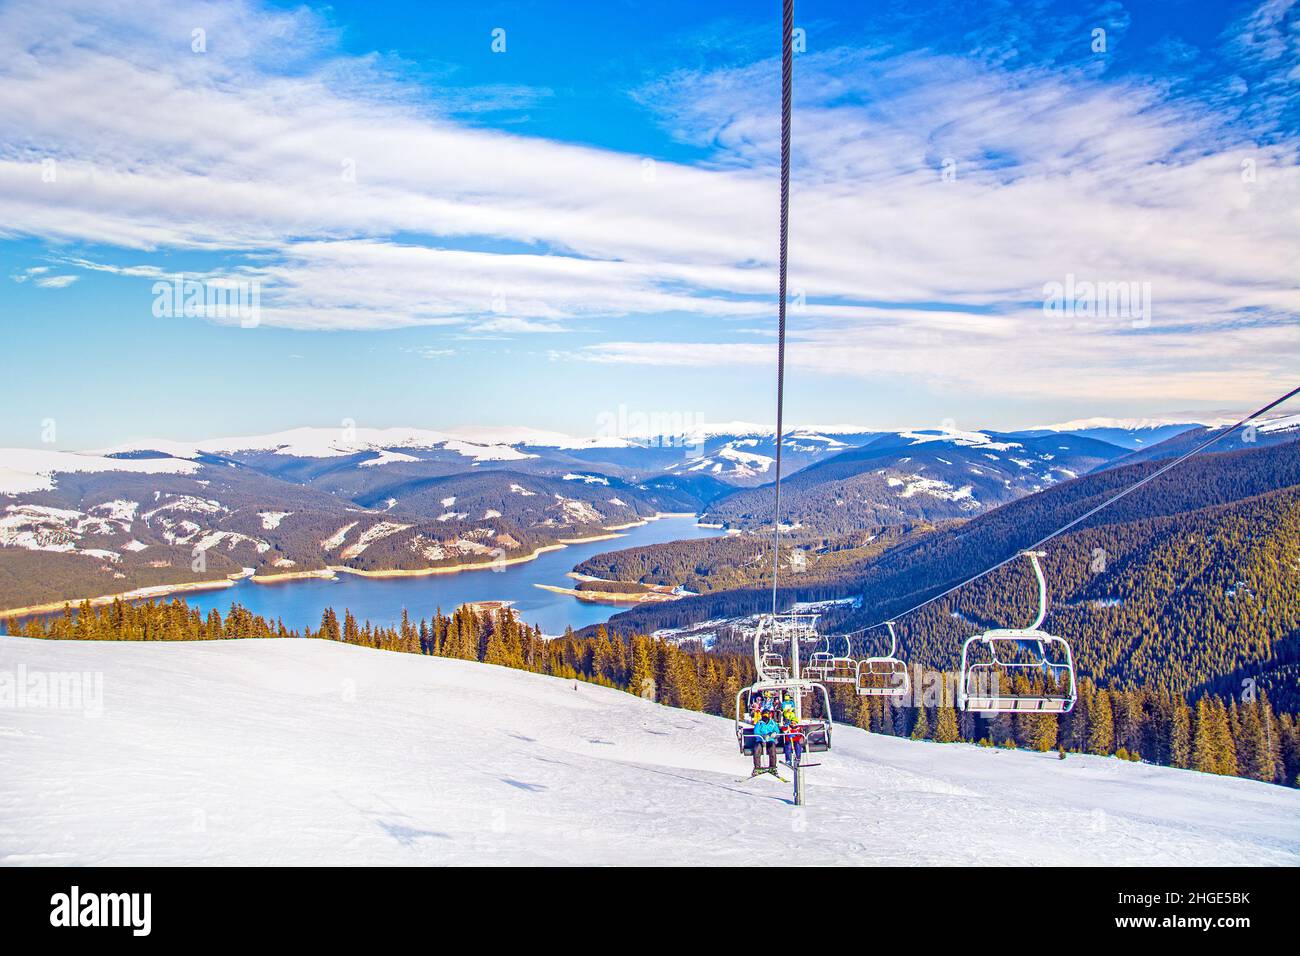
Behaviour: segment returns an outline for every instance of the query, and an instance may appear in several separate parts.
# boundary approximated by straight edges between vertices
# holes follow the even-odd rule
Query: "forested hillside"
[[[1300,709],[1296,677],[1300,614],[1300,443],[1199,457],[1160,478],[1049,545],[1045,565],[1053,608],[1047,625],[1073,642],[1080,672],[1112,687],[1145,687],[1189,694],[1203,688],[1241,691],[1241,680],[1254,679],[1288,709]],[[1157,467],[1141,464],[1080,478],[1000,508],[960,526],[909,539],[837,582],[820,581],[807,588],[796,575],[782,580],[784,601],[857,596],[861,605],[825,617],[825,628],[846,631],[887,619],[1027,546]],[[929,667],[952,668],[962,638],[987,626],[1024,624],[1033,618],[1036,593],[1027,568],[1016,563],[899,622],[907,658]],[[768,598],[764,589],[748,589],[684,600],[672,605],[637,608],[614,617],[610,627],[644,631],[760,611]]]
[[[769,535],[741,534],[722,537],[671,542],[601,553],[586,560],[573,569],[578,573],[611,580],[678,587],[697,593],[756,587],[770,580],[772,568],[772,543]],[[906,538],[931,532],[930,525],[911,527],[898,526],[834,536],[784,535],[781,544],[780,573],[797,576],[803,587],[837,583]]]

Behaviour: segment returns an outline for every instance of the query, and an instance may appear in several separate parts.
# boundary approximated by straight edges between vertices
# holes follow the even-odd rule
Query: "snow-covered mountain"
[[[697,450],[695,454],[669,464],[665,470],[678,475],[708,475],[731,484],[746,487],[769,483],[774,477],[776,446],[774,431],[768,429],[745,433],[720,433],[691,436],[686,447]],[[880,432],[857,430],[824,431],[810,428],[795,428],[783,433],[782,440],[782,471],[788,475],[819,461],[832,457],[849,449],[862,446],[879,437]],[[856,426],[840,426],[841,429],[851,429]]]
[[[789,475],[783,500],[783,517],[789,524],[820,533],[836,533],[921,520],[930,521],[972,517],[984,510],[1078,476],[1124,455],[1124,449],[1102,441],[1074,435],[1051,433],[1038,437],[933,427],[879,435],[862,445],[842,449]],[[731,526],[752,529],[770,524],[772,500],[768,487],[735,492],[710,504],[705,518]]]
[[[306,458],[340,458],[367,452],[381,453],[387,450],[447,451],[477,461],[518,460],[529,456],[509,445],[470,440],[443,432],[411,428],[338,428],[303,427],[264,435],[212,439],[191,443],[154,439],[135,441],[91,453],[107,457],[142,457],[151,453],[187,459],[244,452],[268,452],[283,456]]]
[[[727,720],[662,706],[613,689],[463,661],[398,654],[315,640],[115,643],[0,640],[0,672],[69,675],[91,681],[81,707],[0,707],[0,764],[24,771],[0,775],[0,865],[284,865],[469,864],[749,865],[758,859],[795,860],[802,865],[1300,865],[1300,792],[1244,779],[1219,777],[1099,757],[1010,751],[873,736],[849,725],[835,728],[833,750],[807,771],[807,806],[793,807],[790,787],[767,777],[739,783],[748,770]]]
[[[81,474],[115,472],[134,474],[193,474],[200,466],[187,458],[172,458],[162,457],[140,460],[124,460],[91,453],[85,454],[38,449],[7,448],[0,450],[0,496],[13,496],[53,489],[58,474]]]
[[[1156,418],[1121,419],[1098,417],[1082,419],[1013,433],[1029,437],[1041,437],[1054,433],[1073,435],[1101,440],[1132,450],[1152,447],[1179,434],[1208,425],[1231,424],[1235,419],[1221,422],[1217,416],[1212,416],[1210,421],[1202,422],[1190,420],[1178,421]]]
[[[753,529],[769,523],[776,450],[772,432],[735,421],[653,441],[628,438],[580,438],[532,429],[300,428],[264,435],[194,441],[141,440],[88,453],[0,448],[0,609],[211,578],[252,568],[262,573],[301,573],[342,565],[370,571],[415,570],[501,552],[513,558],[545,545],[667,511],[703,512],[733,527]],[[814,533],[841,533],[912,522],[970,518],[981,511],[1118,460],[1128,448],[1067,431],[1034,435],[924,428],[882,433],[843,426],[791,428],[781,439],[788,490],[785,519]],[[1295,417],[1270,422],[1238,440],[1260,444],[1293,439]],[[1205,432],[1194,428],[1129,456],[1165,457]],[[190,568],[199,553],[219,560],[197,573]],[[345,527],[355,525],[346,544],[330,545]],[[264,525],[263,514],[283,515],[274,526]],[[542,496],[510,493],[516,484]]]

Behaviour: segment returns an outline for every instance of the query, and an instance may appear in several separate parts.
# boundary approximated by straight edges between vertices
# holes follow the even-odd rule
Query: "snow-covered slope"
[[[1275,786],[1090,757],[1069,757],[912,742],[838,728],[835,750],[809,771],[809,805],[793,808],[789,788],[769,778],[737,783],[748,763],[736,753],[729,721],[662,707],[613,690],[471,663],[394,654],[314,641],[107,644],[0,639],[0,673],[48,676],[54,671],[103,675],[103,715],[25,707],[0,709],[0,864],[400,864],[451,863],[740,864],[789,860],[803,864],[1300,864],[1300,793]]]
[[[59,473],[122,472],[141,474],[193,474],[199,466],[191,461],[169,459],[128,460],[42,449],[0,448],[0,495],[13,496],[52,489],[55,483],[54,476]]]
[[[519,460],[532,457],[509,446],[468,441],[442,432],[413,428],[339,428],[302,427],[264,435],[213,439],[192,443],[153,439],[142,440],[95,451],[96,455],[129,456],[155,451],[176,458],[194,458],[202,455],[262,451],[284,456],[308,458],[331,458],[348,456],[367,451],[381,452],[394,449],[448,450],[475,460]]]

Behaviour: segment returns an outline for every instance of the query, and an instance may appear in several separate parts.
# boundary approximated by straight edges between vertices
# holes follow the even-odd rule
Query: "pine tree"
[[[857,713],[855,721],[855,725],[863,730],[870,731],[872,719],[870,706],[860,706]],[[864,698],[865,701],[870,698]]]
[[[1035,749],[1041,752],[1046,752],[1056,748],[1059,735],[1059,726],[1056,716],[1052,714],[1040,714],[1034,727],[1030,745]]]
[[[1076,703],[1073,709],[1065,718],[1066,723],[1061,735],[1063,746],[1073,751],[1083,751],[1088,747],[1089,715],[1094,697],[1091,681],[1083,680],[1080,684]]]
[[[648,700],[656,700],[656,686],[650,650],[650,639],[634,635],[632,639],[632,671],[628,691]]]
[[[925,707],[917,707],[917,718],[910,735],[912,740],[919,740],[928,739],[930,732],[930,726]]]
[[[485,663],[505,666],[509,664],[510,658],[506,644],[499,629],[493,628],[487,639],[484,659]]]
[[[1215,698],[1212,704],[1212,717],[1211,724],[1218,761],[1214,772],[1224,775],[1235,776],[1238,772],[1238,762],[1229,714],[1222,701]]]
[[[1185,700],[1180,698],[1174,702],[1170,726],[1170,734],[1168,747],[1170,764],[1178,768],[1187,768],[1191,766],[1191,712]]]
[[[1104,691],[1098,691],[1093,700],[1093,709],[1090,715],[1090,723],[1088,739],[1088,752],[1099,755],[1107,755],[1112,754],[1115,740],[1112,713],[1109,694]]]
[[[1257,705],[1245,705],[1241,716],[1244,760],[1239,772],[1253,779],[1268,782],[1274,780],[1275,770],[1272,754]]]
[[[952,707],[942,706],[938,708],[934,736],[935,742],[946,743],[956,742],[959,738],[956,712]]]
[[[1213,711],[1207,696],[1202,696],[1198,701],[1196,707],[1195,729],[1192,748],[1192,767],[1198,771],[1208,773],[1217,773],[1220,762],[1213,723]]]
[[[1280,749],[1283,768],[1281,783],[1300,786],[1300,726],[1292,716],[1284,714],[1279,720]]]
[[[1273,774],[1270,779],[1274,782],[1285,783],[1285,775],[1282,750],[1282,741],[1279,722],[1267,694],[1261,690],[1257,702],[1261,725],[1272,766]]]

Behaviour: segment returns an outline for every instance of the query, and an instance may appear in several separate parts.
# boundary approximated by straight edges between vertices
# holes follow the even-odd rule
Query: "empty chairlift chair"
[[[830,656],[824,675],[821,680],[827,683],[842,684],[855,684],[857,677],[858,661],[852,657],[852,649],[849,636],[845,635],[841,638],[844,642],[844,654],[839,656]]]
[[[830,637],[824,637],[818,650],[812,653],[804,664],[802,670],[803,676],[814,680],[825,680],[832,668],[832,664],[835,659],[830,650]]]
[[[996,629],[968,638],[963,645],[957,693],[957,709],[987,713],[1017,713],[1026,712],[1067,713],[1072,710],[1077,699],[1076,675],[1070,647],[1066,640],[1041,630],[1047,606],[1046,583],[1038,560],[1042,553],[1025,551],[1039,583],[1039,608],[1037,617],[1029,627]],[[1020,690],[1016,686],[1018,677],[1025,678]],[[1024,687],[1041,688],[1026,691]]]
[[[857,662],[855,680],[857,693],[862,696],[875,696],[895,698],[905,698],[910,692],[910,682],[906,664],[897,655],[897,638],[892,621],[885,623],[891,639],[889,653],[884,656],[867,657]]]

